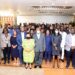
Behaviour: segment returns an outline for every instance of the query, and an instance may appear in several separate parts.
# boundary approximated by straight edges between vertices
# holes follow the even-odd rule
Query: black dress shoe
[[[41,64],[39,67],[40,68],[42,68]]]
[[[6,64],[6,62],[3,63]]]
[[[34,66],[34,68],[37,68],[37,66]]]
[[[33,69],[31,67],[28,69]]]
[[[60,60],[63,62],[64,62],[64,60]]]
[[[25,66],[25,69],[27,69],[29,68]]]
[[[67,65],[66,68],[67,69],[70,67]]]

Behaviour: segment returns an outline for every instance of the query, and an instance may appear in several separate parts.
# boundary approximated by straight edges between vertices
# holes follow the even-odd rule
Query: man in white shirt
[[[65,41],[67,33],[64,31],[63,26],[62,29],[60,33],[62,38],[60,46],[61,46],[61,60],[64,61],[64,57],[65,49]]]
[[[72,53],[72,65],[74,69],[75,67],[75,33],[73,28],[71,29],[69,34],[67,34],[65,43],[66,55],[66,59],[67,63],[66,64],[66,68],[68,68],[70,64],[70,58]]]
[[[66,68],[68,68],[70,64],[71,51],[72,38],[72,34],[70,33],[69,32],[66,36],[65,44],[66,56]]]
[[[71,46],[72,54],[72,65],[75,70],[75,31],[73,27],[71,30],[72,36],[72,40],[71,38],[72,42]]]
[[[23,41],[24,37],[25,39],[24,33],[25,32],[21,32],[22,40]]]

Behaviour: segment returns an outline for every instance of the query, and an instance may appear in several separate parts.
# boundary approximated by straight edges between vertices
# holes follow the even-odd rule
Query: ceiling
[[[75,15],[75,0],[0,0],[0,10],[3,11],[1,10],[11,11],[15,13],[17,15]]]

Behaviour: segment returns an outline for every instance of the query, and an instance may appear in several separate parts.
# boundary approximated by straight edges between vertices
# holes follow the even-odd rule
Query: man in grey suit
[[[43,57],[43,53],[45,50],[45,36],[41,33],[39,25],[36,29],[36,32],[33,36],[33,37],[35,41],[35,64],[34,68],[38,68],[36,67],[42,68],[41,64],[42,64]]]

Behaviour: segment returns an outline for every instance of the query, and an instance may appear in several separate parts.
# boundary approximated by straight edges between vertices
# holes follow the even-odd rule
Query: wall
[[[29,22],[38,23],[44,23],[42,22],[47,23],[70,23],[68,22],[73,21],[73,16],[17,16],[17,24],[22,23],[31,23]]]

